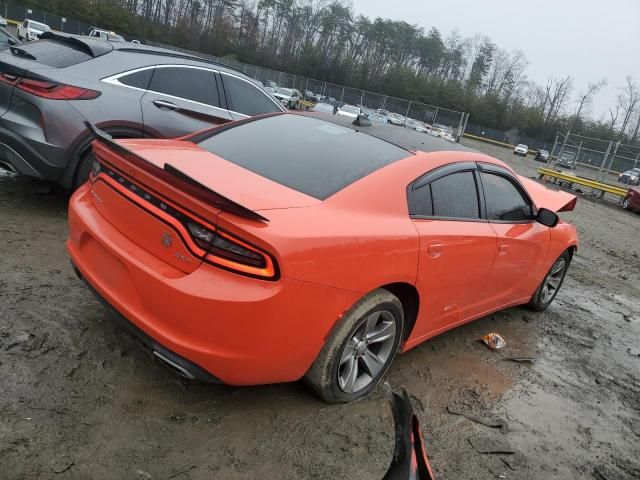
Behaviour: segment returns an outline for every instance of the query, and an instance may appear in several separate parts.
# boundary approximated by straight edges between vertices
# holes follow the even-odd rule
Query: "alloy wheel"
[[[628,197],[624,199],[622,203],[622,207],[625,209],[628,209],[630,204],[629,198]]]
[[[553,265],[546,279],[542,289],[542,303],[545,304],[551,301],[559,288],[562,282],[567,265],[566,259],[561,257]]]
[[[386,309],[372,313],[361,322],[343,349],[338,369],[338,385],[346,393],[354,393],[361,390],[369,385],[386,366],[393,353],[393,349],[398,331],[394,315]]]

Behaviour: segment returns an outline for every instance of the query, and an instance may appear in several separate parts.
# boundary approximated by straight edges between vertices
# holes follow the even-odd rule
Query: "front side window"
[[[222,75],[229,105],[229,109],[235,112],[250,116],[269,113],[280,112],[282,111],[269,96],[257,87],[245,81],[229,75]]]
[[[532,218],[532,209],[531,205],[512,181],[503,176],[482,171],[481,175],[487,211],[487,216],[489,220],[508,222],[526,221]]]
[[[149,86],[149,90],[159,93],[168,95],[212,106],[219,107],[220,103],[214,71],[196,68],[174,67],[159,67],[155,69]]]

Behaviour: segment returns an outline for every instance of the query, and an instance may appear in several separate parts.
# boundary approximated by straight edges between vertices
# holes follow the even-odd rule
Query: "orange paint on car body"
[[[480,162],[513,171],[501,161],[473,152],[416,152],[365,175],[322,200],[273,181],[201,148],[188,137],[176,140],[118,140],[121,145],[149,163],[141,166],[97,140],[92,147],[103,168],[70,198],[68,250],[74,264],[87,282],[123,316],[160,344],[229,384],[244,385],[296,381],[308,370],[335,324],[363,295],[385,285],[402,284],[417,289],[420,304],[414,326],[406,335],[401,349],[406,350],[448,329],[504,308],[527,302],[557,257],[569,247],[578,245],[575,227],[561,222],[553,229],[534,222],[515,223],[411,218],[408,208],[407,189],[419,176],[457,162]],[[227,211],[224,205],[205,201],[165,175],[167,163],[198,183],[196,187],[213,192],[269,219],[263,222]],[[208,231],[224,233],[233,245],[223,258],[225,265],[209,258],[185,225],[192,221]],[[573,199],[566,194],[525,185],[536,207],[559,209]],[[244,272],[233,255],[236,250],[261,265]]]

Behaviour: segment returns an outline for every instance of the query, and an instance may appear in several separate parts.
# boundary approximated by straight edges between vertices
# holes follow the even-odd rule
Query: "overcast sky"
[[[400,20],[419,25],[426,30],[434,26],[445,36],[455,29],[465,37],[478,33],[489,36],[499,47],[509,50],[521,49],[529,61],[527,76],[538,83],[545,84],[550,75],[560,77],[571,75],[574,79],[574,97],[591,82],[606,78],[609,84],[595,97],[590,114],[597,118],[613,104],[618,94],[617,88],[625,83],[625,75],[631,75],[640,85],[640,0],[537,0],[531,3],[518,0],[463,0],[451,1],[415,0],[351,0],[356,14]]]

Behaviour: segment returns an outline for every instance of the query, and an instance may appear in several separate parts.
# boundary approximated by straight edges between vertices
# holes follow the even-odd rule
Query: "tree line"
[[[436,27],[427,29],[401,21],[356,15],[347,0],[25,0],[20,3],[130,35],[284,71],[317,79],[416,101],[469,112],[470,122],[501,130],[517,129],[520,134],[552,142],[556,131],[570,128],[576,133],[597,137],[618,139],[626,143],[638,143],[640,124],[640,90],[632,78],[618,88],[619,94],[615,104],[598,119],[587,114],[590,101],[604,84],[604,80],[593,82],[585,91],[575,91],[573,77],[550,77],[544,86],[531,81],[526,74],[529,64],[523,51],[507,51],[482,34],[464,38],[456,30],[444,36]]]

